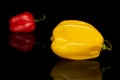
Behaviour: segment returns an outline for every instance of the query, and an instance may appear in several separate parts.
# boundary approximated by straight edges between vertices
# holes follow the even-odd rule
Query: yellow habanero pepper
[[[92,25],[86,22],[78,20],[64,20],[61,22],[53,29],[52,36],[50,37],[52,42],[51,44],[51,48],[54,53],[60,57],[74,60],[81,60],[95,58],[99,56],[102,49],[103,50],[111,50],[112,48],[111,44],[107,41],[105,40],[104,39],[100,32]],[[104,44],[104,41],[106,41],[109,45],[109,47]]]

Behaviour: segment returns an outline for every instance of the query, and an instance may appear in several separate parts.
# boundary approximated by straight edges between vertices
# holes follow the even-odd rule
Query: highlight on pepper
[[[110,42],[104,39],[101,33],[91,24],[84,21],[76,20],[64,20],[62,21],[53,29],[51,37],[50,36],[51,42],[51,48],[53,52],[54,53],[58,56],[62,58],[70,59],[75,60],[82,60],[95,58],[99,56],[101,51],[103,50],[107,50],[111,51],[112,50],[112,46]]]
[[[44,14],[42,18],[38,19],[34,19],[34,15],[30,12],[28,11],[24,11],[26,12],[23,12],[14,16],[11,17],[9,21],[10,31],[13,32],[32,32],[36,29],[36,25],[35,22],[39,22],[45,20],[46,18],[46,17]]]

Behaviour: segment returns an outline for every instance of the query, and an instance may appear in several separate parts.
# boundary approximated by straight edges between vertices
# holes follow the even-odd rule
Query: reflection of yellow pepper
[[[63,60],[59,62],[52,68],[51,72],[51,76],[53,79],[54,80],[102,80],[102,71],[100,65],[98,61],[88,60],[83,60],[73,61],[67,60]]]
[[[51,46],[52,51],[57,55],[63,58],[71,59],[75,60],[79,60],[95,58],[99,56],[102,49],[112,49],[105,46],[107,45],[104,45],[103,47],[104,40],[103,36],[100,33],[95,27],[88,23],[82,21],[76,20],[65,20],[63,21],[56,26],[53,30],[53,32],[51,38],[52,43]]]

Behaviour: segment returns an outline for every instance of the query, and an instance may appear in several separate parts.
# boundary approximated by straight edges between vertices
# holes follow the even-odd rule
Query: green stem
[[[104,44],[103,45],[102,50],[107,50],[111,51],[112,50],[112,46],[110,42],[106,40],[104,40]],[[108,46],[105,44],[106,42],[108,45]]]
[[[43,17],[39,19],[36,19],[33,21],[38,22],[42,21],[46,19],[46,15],[43,15]]]

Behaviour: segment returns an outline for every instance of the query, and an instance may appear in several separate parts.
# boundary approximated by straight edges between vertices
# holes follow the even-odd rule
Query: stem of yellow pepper
[[[108,40],[104,40],[104,44],[103,45],[102,50],[107,50],[111,51],[112,50],[112,46],[110,42]],[[106,42],[108,45],[108,46],[105,44]]]
[[[43,15],[43,17],[39,19],[36,19],[33,21],[38,22],[42,21],[46,19],[46,15]]]

